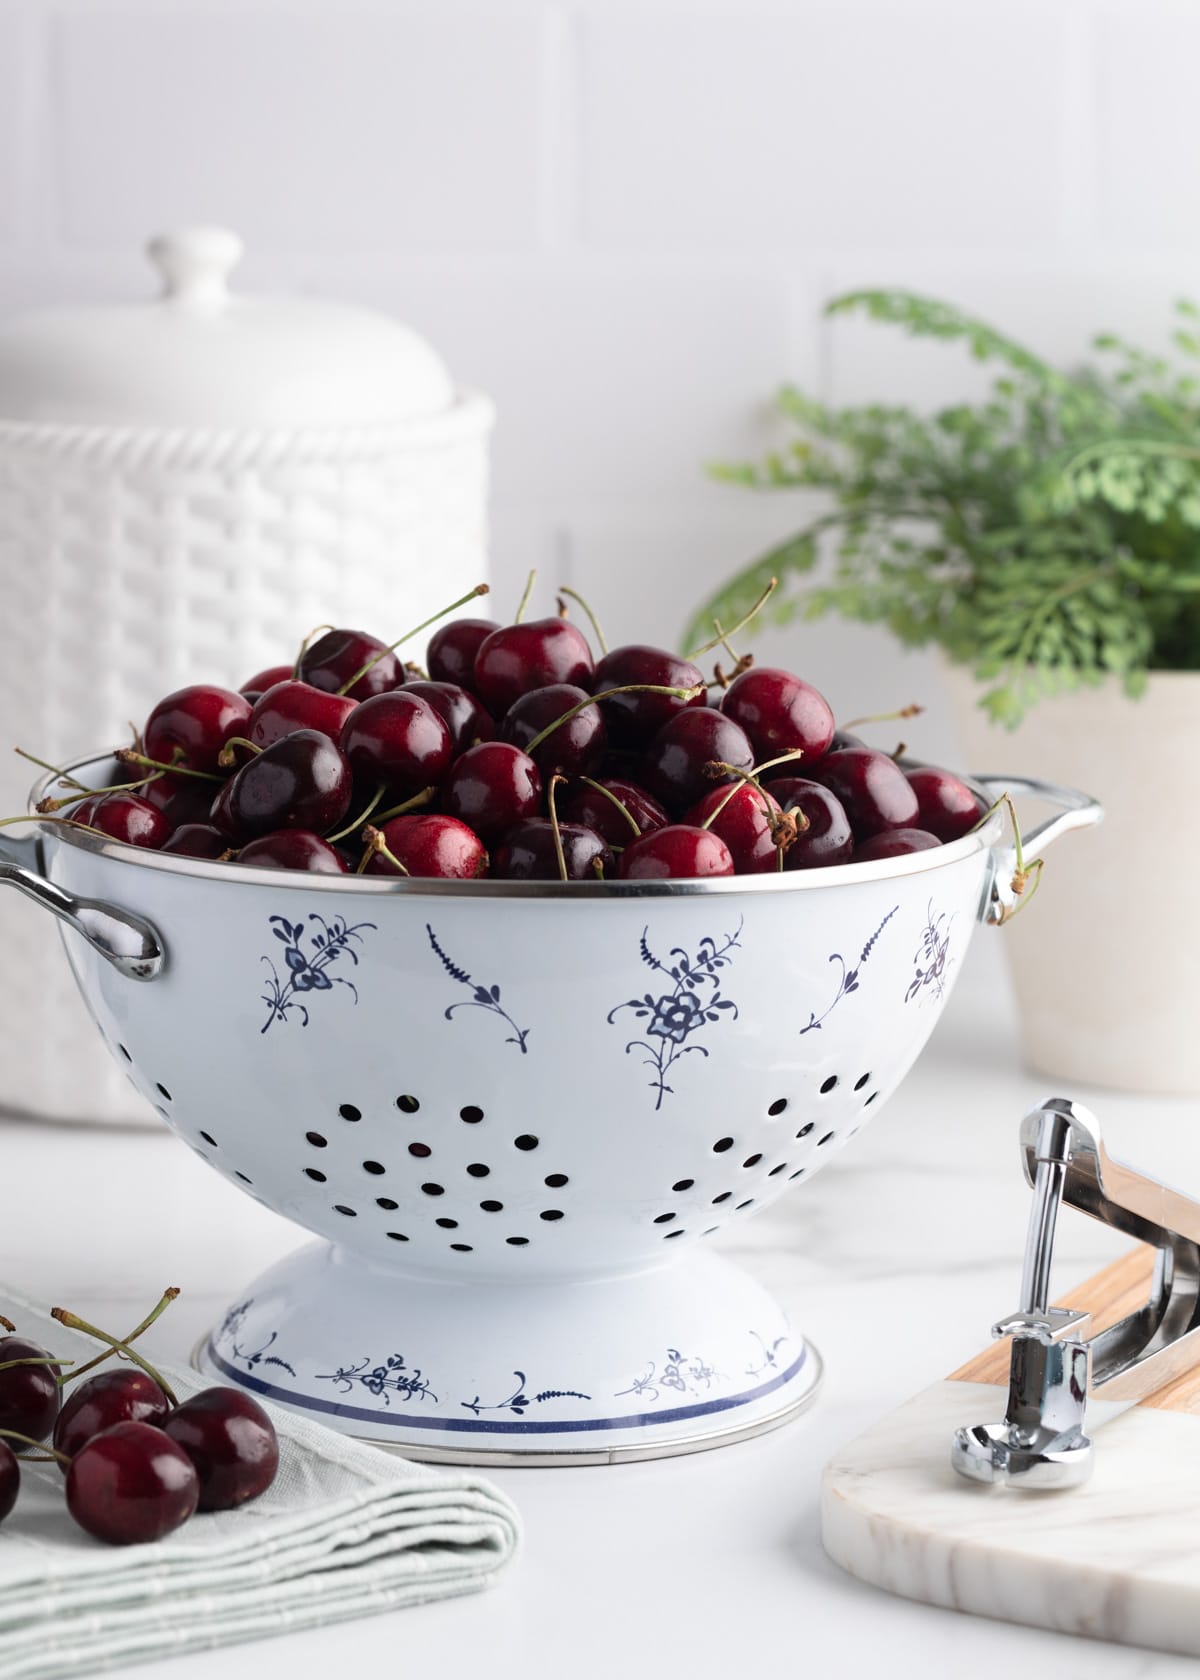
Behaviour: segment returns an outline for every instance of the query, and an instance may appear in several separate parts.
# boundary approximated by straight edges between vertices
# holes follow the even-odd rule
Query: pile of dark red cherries
[[[975,793],[947,770],[908,767],[836,727],[831,707],[815,688],[786,670],[758,666],[746,655],[708,682],[694,659],[641,643],[604,650],[599,658],[561,603],[558,615],[504,625],[472,616],[445,622],[429,639],[423,668],[403,664],[395,648],[359,630],[329,629],[306,644],[293,665],[272,667],[250,678],[241,692],[195,684],[159,701],[134,745],[119,752],[123,785],[87,795],[80,786],[39,806],[123,842],[183,856],[310,872],[520,880],[677,879],[795,870],[895,857],[958,840],[980,821],[984,808]]]
[[[10,1516],[19,1498],[22,1462],[57,1462],[64,1475],[67,1511],[88,1534],[111,1545],[153,1542],[183,1525],[196,1511],[230,1511],[265,1492],[275,1478],[279,1456],[276,1432],[265,1410],[243,1390],[212,1386],[179,1404],[165,1379],[128,1346],[179,1291],[170,1289],[147,1320],[122,1343],[61,1308],[52,1315],[65,1326],[92,1335],[107,1344],[97,1358],[74,1370],[36,1343],[14,1333],[0,1337],[0,1523]],[[132,1363],[84,1375],[116,1352]],[[6,1318],[0,1321],[8,1332],[16,1329]]]

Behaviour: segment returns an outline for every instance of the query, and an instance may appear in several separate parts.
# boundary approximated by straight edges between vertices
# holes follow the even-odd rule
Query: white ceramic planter
[[[1069,856],[1049,861],[1035,907],[1012,924],[1006,941],[1015,981],[1026,1054],[1035,1069],[1066,1080],[1159,1093],[1200,1093],[1200,875],[1195,840],[1200,831],[1200,673],[1153,673],[1143,699],[1129,700],[1116,681],[1044,701],[1012,732],[992,726],[976,704],[980,691],[967,671],[947,665],[946,677],[970,760],[1000,772],[1011,764],[1042,778],[1064,777],[1094,791],[1106,810],[1104,825]]]
[[[955,845],[882,863],[704,882],[516,883],[317,876],[210,864],[127,848],[58,827],[24,850],[37,875],[0,858],[0,876],[78,923],[81,899],[91,943],[69,930],[66,951],[88,1007],[113,1056],[170,1127],[228,1181],[322,1239],[241,1291],[203,1349],[204,1368],[348,1430],[427,1456],[579,1462],[692,1450],[780,1422],[812,1396],[820,1364],[768,1293],[703,1245],[816,1173],[877,1113],[925,1044],[958,974],[975,924],[1003,898],[1012,862],[999,817]],[[1058,793],[1066,808],[1035,841],[1096,818],[1089,800]],[[138,981],[103,954],[112,944],[160,972]]]

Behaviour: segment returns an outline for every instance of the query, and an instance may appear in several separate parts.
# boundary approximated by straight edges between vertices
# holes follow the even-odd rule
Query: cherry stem
[[[22,1366],[42,1366],[49,1365],[58,1366],[74,1364],[73,1361],[63,1359],[50,1355],[14,1359],[0,1362],[0,1371]]]
[[[763,771],[801,758],[805,749],[794,749],[789,752],[755,766],[749,772],[723,761],[710,761],[705,764],[703,774],[714,780],[726,774],[732,774],[739,778],[709,816],[700,826],[707,830],[743,785],[749,784],[763,794],[758,778]],[[764,796],[762,809],[770,815],[769,804]]]
[[[0,1429],[0,1439],[15,1441],[32,1448],[45,1455],[43,1461],[48,1462],[53,1461],[67,1466],[72,1462],[69,1456],[61,1453],[44,1442],[36,1440],[18,1432],[7,1429]]]
[[[123,1353],[158,1384],[171,1406],[178,1404],[177,1398],[164,1377],[126,1342],[113,1337],[82,1319],[77,1315],[62,1307],[53,1307],[50,1315],[67,1328],[76,1330],[107,1344],[114,1352]]]
[[[773,577],[749,610],[740,620],[727,631],[723,631],[714,619],[718,632],[717,636],[685,656],[692,661],[720,645],[728,646],[727,638],[736,634],[754,618],[766,603],[778,585],[778,579]]]
[[[16,1328],[14,1323],[8,1319],[4,1315],[0,1315],[0,1327],[3,1327],[8,1333],[13,1334]]]
[[[218,765],[224,768],[232,768],[237,762],[236,748],[241,747],[245,748],[257,757],[265,749],[246,738],[241,736],[230,736],[226,741],[217,759]]]
[[[67,772],[20,747],[13,747],[15,753],[30,762],[48,771],[52,772],[62,785],[80,789],[85,793],[89,791],[84,785]]]
[[[367,842],[367,849],[356,873],[362,873],[373,855],[377,853],[389,861],[404,877],[410,877],[410,872],[392,852],[388,846],[383,835],[377,827],[369,826],[363,831]]]
[[[602,652],[606,654],[609,650],[607,641],[596,615],[589,602],[579,593],[572,588],[564,585],[560,587],[560,594],[566,596],[575,601],[582,607],[591,624],[592,628]]]
[[[336,627],[331,624],[320,624],[309,631],[302,641],[292,669],[292,680],[299,679],[300,668],[304,657],[314,637],[321,631],[333,631]]]
[[[891,757],[894,762],[899,762],[903,757],[907,750],[908,743],[901,741],[889,756]]]
[[[626,805],[621,801],[619,797],[601,783],[586,776],[581,776],[580,780],[604,796],[620,813],[629,824],[636,840],[642,836],[640,827]]]
[[[388,653],[393,652],[405,642],[458,608],[467,604],[476,597],[489,593],[489,584],[480,583],[458,600],[444,607],[410,630],[371,658],[345,683],[336,692],[339,697],[344,697]]]
[[[921,715],[926,708],[922,704],[913,702],[899,709],[881,714],[874,714],[858,717],[841,726],[845,731],[853,730],[865,725],[897,720],[904,720]]]
[[[118,762],[143,766],[161,773],[177,775],[213,782],[221,782],[223,778],[213,773],[200,771],[186,767],[178,762],[165,763],[151,758],[131,748],[120,748],[114,755]]]
[[[699,684],[688,688],[645,684],[630,684],[612,688],[593,695],[571,707],[537,734],[523,749],[528,757],[560,726],[572,720],[589,707],[615,695],[633,692],[655,693],[690,700],[705,692],[705,685]]]
[[[1032,900],[1041,883],[1045,859],[1038,857],[1026,867],[1019,821],[1011,794],[1005,791],[983,814],[969,832],[974,833],[983,827],[998,810],[1005,807],[1011,824],[1014,841],[1015,867],[1010,882],[1011,889],[1019,901],[1015,906],[1002,905],[999,926],[1009,922]],[[1032,880],[1032,885],[1026,897],[1026,888]]]
[[[532,568],[529,573],[523,593],[513,620],[514,624],[520,624],[529,602],[537,575],[537,568]]]
[[[342,829],[333,834],[324,836],[330,845],[354,832],[369,820],[383,796],[386,789],[386,783],[380,781],[372,798],[364,810]]]
[[[104,831],[91,825],[79,823],[76,819],[49,814],[30,813],[0,819],[0,828],[26,822],[37,822],[61,824],[67,825],[80,832],[89,833],[106,840],[113,838]]]
[[[139,1325],[123,1339],[126,1347],[143,1334],[159,1317],[168,1305],[180,1294],[179,1287],[171,1286],[166,1289],[163,1295],[155,1306]],[[113,1357],[113,1349],[95,1356],[84,1364],[77,1367],[65,1376],[59,1379],[59,1386],[63,1387],[69,1382],[74,1381]],[[60,1363],[74,1363],[67,1360]]]
[[[559,784],[565,782],[566,778],[561,773],[556,773],[551,776],[548,791],[548,808],[556,856],[561,881],[568,881],[568,875],[556,807],[556,789]]]
[[[46,798],[38,802],[34,809],[41,815],[52,814],[68,806],[78,804],[88,797],[99,797],[114,793],[127,793],[147,785],[161,778],[162,772],[155,771],[132,782],[91,789],[81,789],[59,799]]]
[[[377,825],[413,810],[422,808],[432,802],[438,790],[433,786],[428,786],[405,801],[377,815],[375,820]]]

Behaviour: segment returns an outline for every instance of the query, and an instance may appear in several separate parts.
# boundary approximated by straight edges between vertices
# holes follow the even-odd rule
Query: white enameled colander
[[[74,975],[109,1049],[170,1127],[218,1173],[319,1238],[244,1288],[199,1352],[204,1370],[346,1430],[429,1458],[577,1463],[674,1453],[717,1444],[779,1423],[812,1398],[820,1362],[765,1289],[712,1250],[707,1240],[810,1178],[876,1113],[915,1060],[943,1008],[977,921],[1001,919],[1014,860],[998,812],[978,832],[944,848],[871,864],[700,882],[509,883],[310,876],[192,860],[124,847],[57,824],[7,849],[0,875],[61,916]],[[1043,797],[1061,809],[1024,842],[1031,858],[1060,832],[1099,820],[1096,802],[1070,791],[998,776],[978,785]],[[106,771],[100,762],[74,771],[92,786]]]

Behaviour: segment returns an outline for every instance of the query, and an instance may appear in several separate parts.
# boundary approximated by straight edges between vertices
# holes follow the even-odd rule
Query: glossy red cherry
[[[724,841],[733,859],[736,872],[740,874],[762,873],[779,869],[779,848],[775,831],[775,820],[781,813],[781,808],[770,792],[751,784],[744,783],[731,794],[728,786],[713,787],[686,815],[685,822],[690,826],[705,827]]]
[[[134,1367],[101,1371],[70,1389],[54,1427],[53,1447],[70,1459],[93,1437],[116,1423],[132,1421],[161,1425],[168,1416],[170,1405],[160,1385],[146,1371]]]
[[[851,748],[828,754],[816,763],[805,766],[806,776],[829,788],[841,803],[859,842],[890,828],[915,827],[918,814],[917,796],[902,771],[888,755],[866,748]]]
[[[673,824],[649,833],[628,847],[621,857],[619,872],[620,878],[653,880],[731,876],[735,873],[733,858],[724,842],[710,831],[689,825]]]
[[[719,782],[734,779],[729,774],[716,780],[706,773],[706,766],[712,761],[725,762],[748,772],[753,766],[754,754],[746,734],[734,720],[711,708],[688,708],[677,712],[656,734],[646,752],[641,775],[648,790],[675,816],[690,808]]]
[[[180,1527],[196,1510],[200,1493],[197,1473],[185,1450],[161,1430],[146,1422],[127,1421],[113,1425],[88,1441],[71,1461],[66,1480],[66,1500],[71,1516],[93,1537],[113,1545],[144,1543],[158,1539]]]
[[[773,780],[769,787],[785,812],[796,812],[805,824],[784,852],[784,870],[831,866],[850,862],[854,849],[854,837],[849,820],[840,802],[832,792],[821,784],[806,778],[791,776]]]
[[[164,1427],[164,1433],[184,1451],[193,1465],[199,1482],[198,1508],[203,1511],[230,1510],[262,1495],[274,1482],[279,1460],[278,1440],[273,1424],[262,1406],[245,1391],[213,1386],[179,1405],[170,1415]]]
[[[594,662],[586,639],[575,625],[560,618],[550,618],[506,626],[491,633],[479,647],[475,662],[473,687],[495,716],[502,716],[522,694],[554,684],[566,683],[589,688]]]
[[[11,1447],[6,1441],[0,1440],[0,1522],[4,1521],[11,1513],[16,1504],[20,1489],[20,1469],[18,1461]]]
[[[669,818],[661,804],[634,782],[618,777],[603,778],[599,783],[622,804],[637,826],[636,834],[620,810],[597,788],[580,782],[563,806],[564,817],[569,821],[591,829],[610,845],[624,847],[644,833],[667,825]]]
[[[693,662],[662,649],[642,644],[631,644],[611,650],[598,661],[590,686],[595,693],[625,685],[642,684],[681,688],[703,687],[705,677]],[[707,700],[703,691],[687,701],[671,695],[642,692],[610,695],[600,703],[614,743],[635,747],[643,747],[674,714],[688,707],[703,707]]]
[[[338,850],[315,833],[301,829],[283,829],[252,840],[238,852],[236,861],[247,866],[293,870],[319,874],[347,874],[347,865]]]
[[[405,683],[403,692],[417,695],[439,713],[449,730],[454,755],[479,742],[494,738],[495,730],[491,716],[471,693],[457,683],[418,679]]]
[[[545,779],[558,770],[571,775],[587,771],[598,761],[606,746],[607,731],[600,705],[588,703],[589,694],[573,684],[552,684],[519,697],[504,716],[499,728],[499,737],[528,751],[533,740],[552,724],[582,703],[585,708],[567,722],[561,724],[530,754]]]
[[[357,701],[315,688],[308,683],[289,678],[266,690],[254,705],[246,735],[256,746],[265,747],[299,729],[314,729],[337,741],[346,721],[357,706]]]
[[[366,867],[367,873],[397,876],[404,872],[413,877],[463,879],[475,879],[487,873],[488,854],[477,834],[464,823],[447,814],[403,814],[384,824],[380,831],[389,853],[403,865],[403,872],[382,852],[373,852]]]
[[[161,849],[172,834],[172,825],[164,813],[136,794],[120,792],[107,795],[95,802],[87,819],[88,825],[121,842],[146,849]]]
[[[102,801],[102,796],[91,795],[81,800],[64,813],[71,822],[90,827],[97,808]]]
[[[347,629],[334,629],[322,635],[301,656],[296,674],[300,680],[326,692],[337,693],[353,678],[357,677],[347,694],[354,700],[364,700],[397,687],[405,675],[400,660],[382,641],[364,632]],[[371,667],[361,676],[356,676],[369,662]]]
[[[216,788],[214,783],[196,778],[161,775],[149,781],[137,790],[140,797],[161,811],[173,827],[177,829],[183,825],[207,821]]]
[[[825,698],[815,688],[783,669],[753,666],[734,679],[721,699],[721,710],[743,728],[758,759],[771,758],[796,749],[802,749],[805,763],[820,757],[829,749],[835,727],[833,712]]]
[[[209,822],[185,823],[174,830],[161,849],[165,853],[198,859],[213,860],[220,858],[229,848],[230,838]]]
[[[867,744],[860,736],[849,731],[836,729],[828,751],[838,751],[850,748],[866,748]]]
[[[292,679],[294,672],[292,664],[271,666],[257,673],[240,687],[240,691],[246,698],[255,700],[271,688],[282,682]]]
[[[934,835],[915,826],[882,830],[858,846],[853,857],[854,863],[897,857],[938,847],[943,843]]]
[[[454,763],[441,790],[441,802],[446,812],[472,828],[486,844],[501,837],[513,824],[539,814],[543,783],[536,764],[520,749],[509,743],[493,741],[479,744],[463,753]]]
[[[0,1366],[8,1367],[0,1370],[0,1427],[42,1442],[50,1433],[59,1411],[61,1392],[57,1380],[61,1372],[57,1364],[11,1364],[18,1360],[45,1360],[50,1357],[45,1348],[20,1336],[11,1335],[0,1338]]]
[[[986,805],[960,778],[945,770],[933,767],[918,767],[905,772],[906,778],[917,796],[919,828],[933,834],[944,843],[956,841],[971,831],[985,813]]]
[[[303,729],[281,739],[249,761],[229,781],[214,802],[211,821],[244,841],[283,828],[306,829],[318,834],[334,829],[346,817],[353,791],[353,779],[343,753],[322,733]]]
[[[245,734],[251,711],[251,704],[242,694],[209,685],[191,685],[166,696],[153,708],[144,730],[145,755],[160,763],[170,763],[176,759],[190,769],[206,772],[216,771],[218,757],[230,736]]]
[[[493,856],[491,873],[494,878],[516,880],[562,880],[552,823],[548,819],[532,818],[512,826]],[[576,881],[604,879],[612,875],[613,854],[606,842],[590,828],[571,823],[559,823],[559,833],[567,879]]]
[[[346,721],[340,740],[341,750],[362,787],[373,787],[382,782],[395,789],[401,797],[440,782],[450,764],[453,754],[450,731],[438,712],[425,700],[405,688],[364,701]]]
[[[431,680],[460,686],[473,691],[475,662],[480,647],[489,636],[502,627],[493,619],[468,617],[455,620],[442,626],[433,633],[428,642],[425,661]]]

